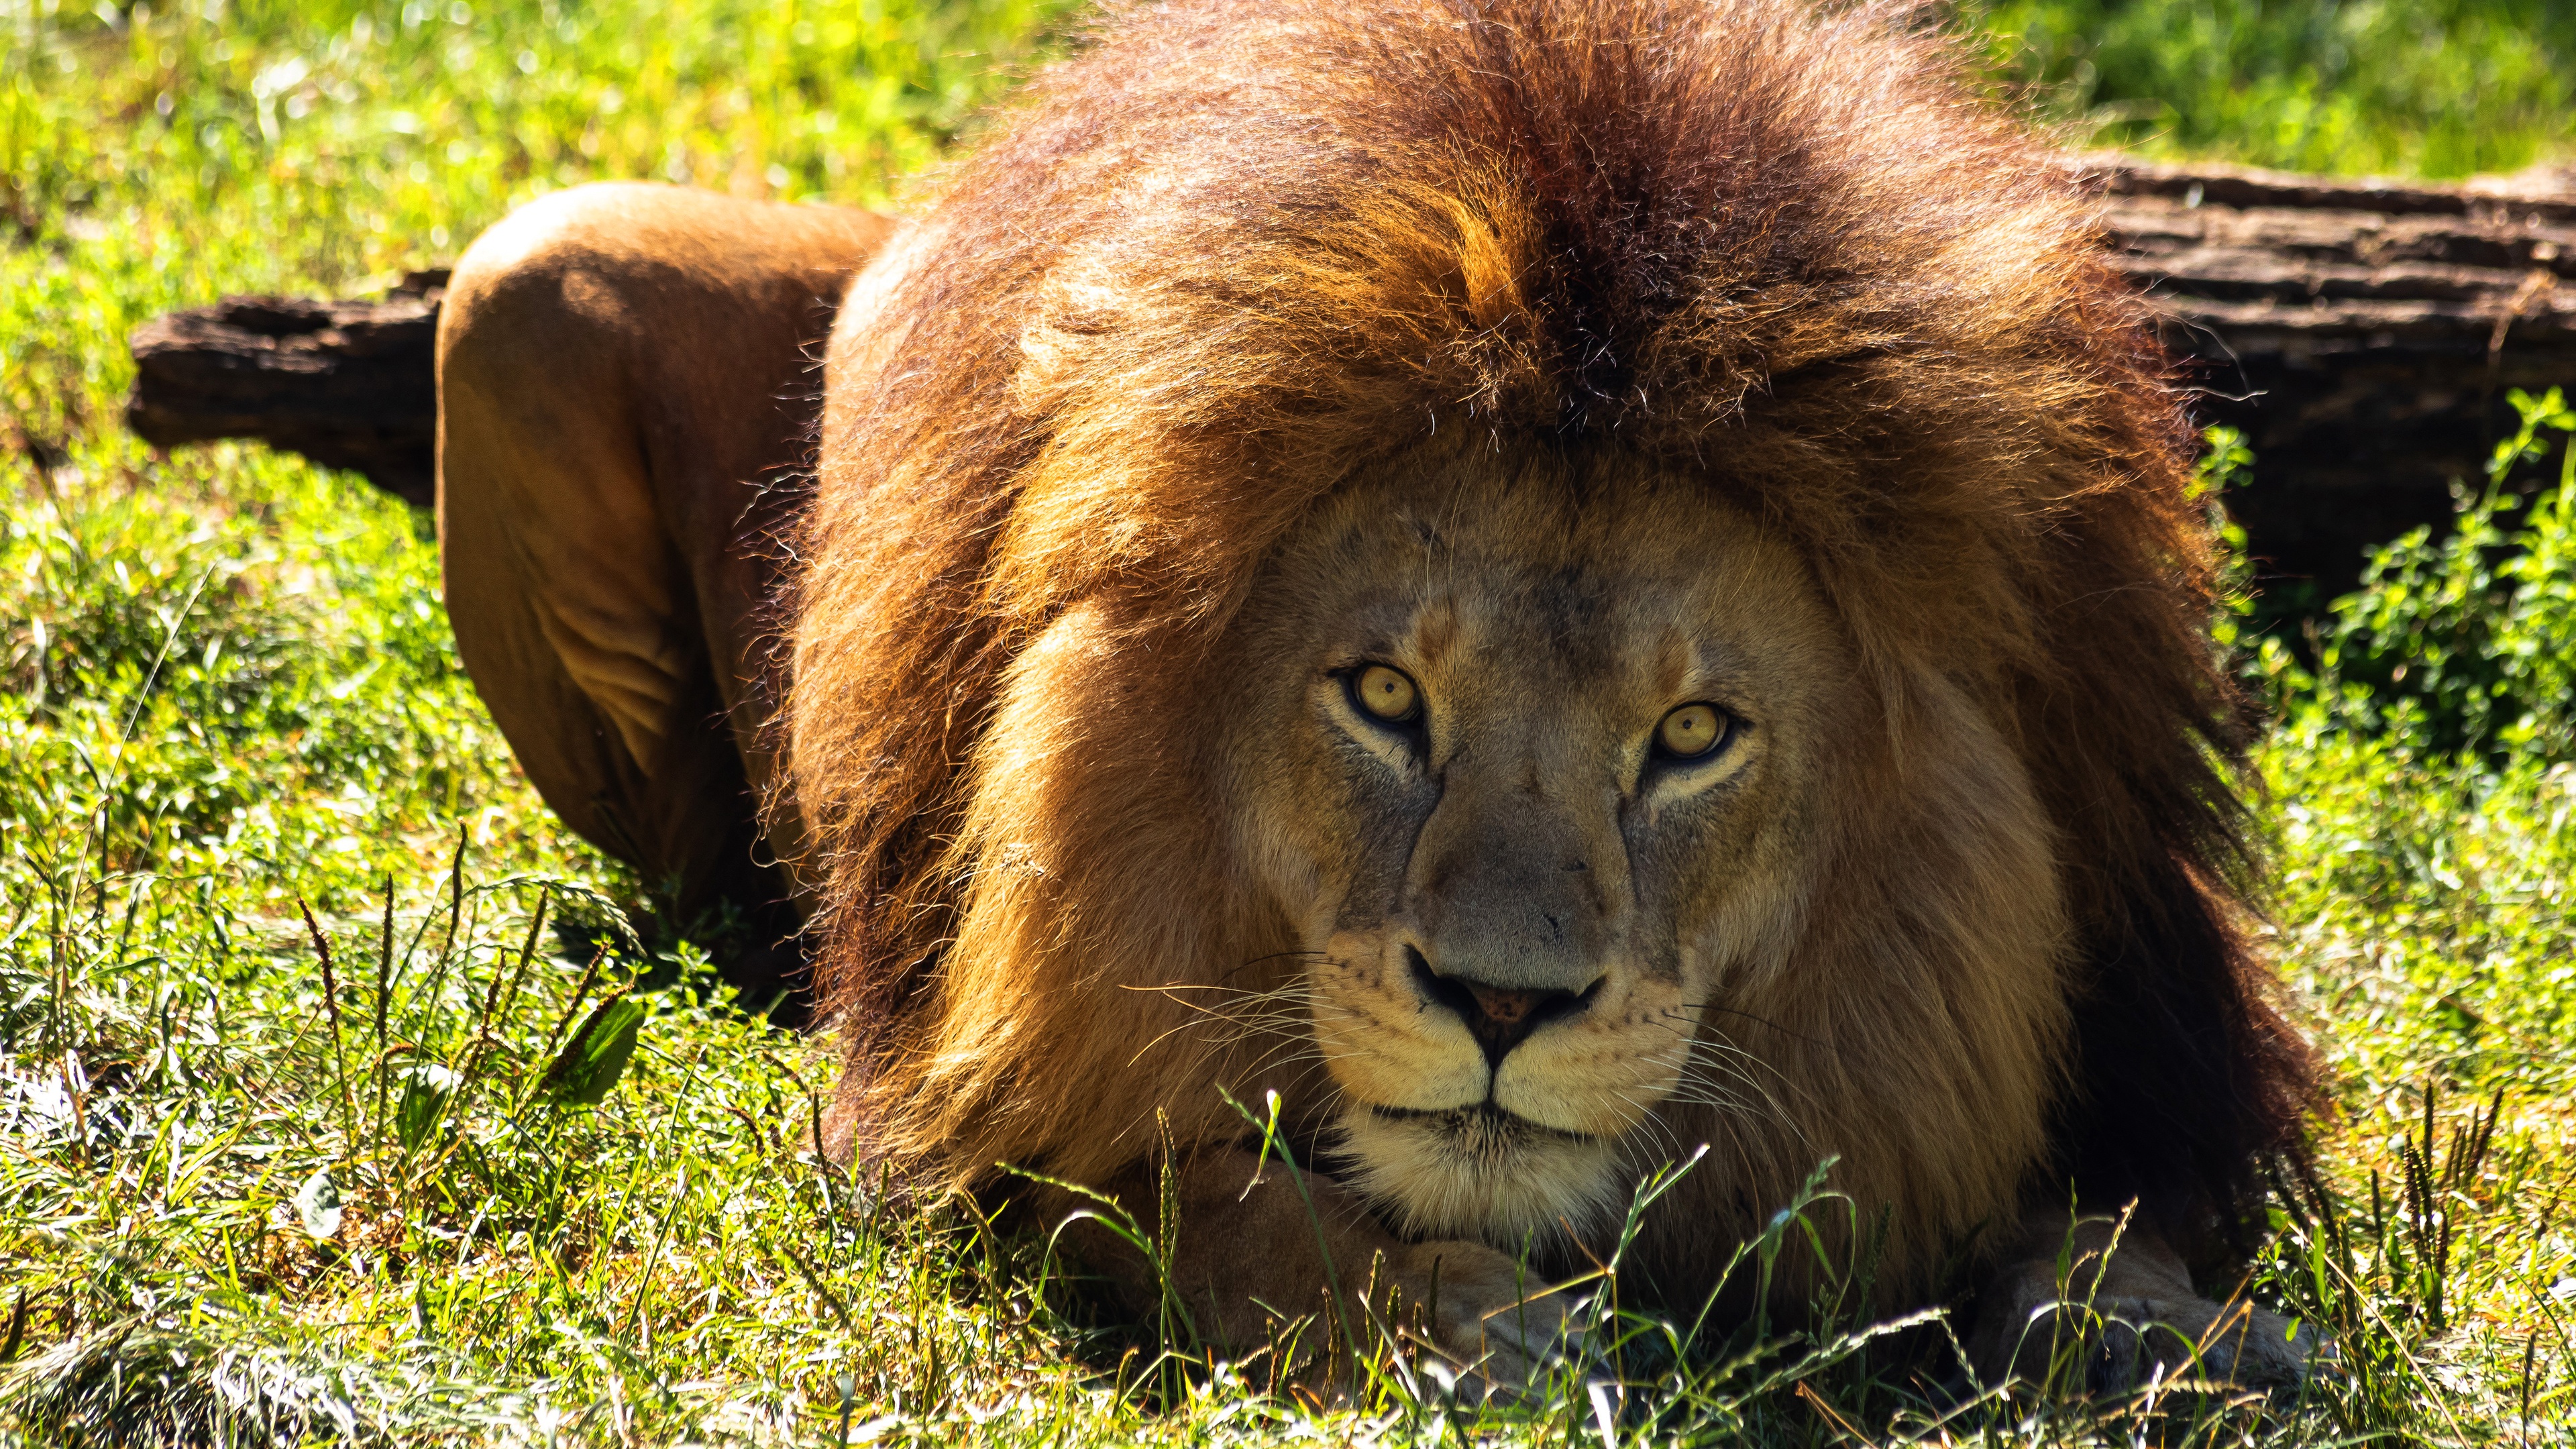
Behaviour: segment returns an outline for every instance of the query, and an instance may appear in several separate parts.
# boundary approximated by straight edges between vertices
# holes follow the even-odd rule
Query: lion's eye
[[[1668,713],[1656,729],[1656,743],[1666,756],[1682,759],[1704,758],[1717,750],[1731,733],[1732,718],[1711,704],[1699,703],[1682,706]]]
[[[1352,680],[1352,692],[1361,709],[1377,720],[1391,724],[1409,722],[1419,713],[1419,691],[1414,681],[1400,670],[1380,664],[1371,664],[1360,670]]]

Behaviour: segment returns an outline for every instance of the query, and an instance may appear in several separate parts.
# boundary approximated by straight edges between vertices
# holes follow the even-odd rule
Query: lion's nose
[[[1598,993],[1606,974],[1581,991],[1509,988],[1488,985],[1460,975],[1446,975],[1435,970],[1420,950],[1409,946],[1405,949],[1415,986],[1427,1000],[1449,1008],[1459,1016],[1493,1068],[1498,1070],[1504,1056],[1547,1022],[1578,1014]]]

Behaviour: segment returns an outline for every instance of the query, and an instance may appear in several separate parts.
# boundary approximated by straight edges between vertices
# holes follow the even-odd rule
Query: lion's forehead
[[[1804,562],[1758,518],[1684,479],[1656,476],[1592,476],[1472,460],[1443,469],[1357,481],[1280,549],[1272,567],[1274,587],[1254,596],[1283,602],[1299,627],[1324,632],[1347,654],[1398,655],[1460,688],[1489,689],[1522,704],[1591,698],[1607,687],[1651,696],[1743,684],[1767,659],[1786,663],[1833,647],[1831,620]]]

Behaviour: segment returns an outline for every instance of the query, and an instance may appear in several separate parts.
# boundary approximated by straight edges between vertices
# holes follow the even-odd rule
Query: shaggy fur
[[[2207,518],[2186,487],[2192,436],[2137,306],[2098,261],[2080,196],[1956,81],[1950,46],[1886,5],[1809,9],[1780,0],[1185,1],[1113,13],[1097,46],[1047,77],[852,294],[830,359],[819,490],[801,541],[790,737],[794,786],[823,888],[821,988],[851,1053],[834,1120],[843,1142],[954,1185],[985,1183],[1002,1160],[1103,1182],[1145,1157],[1159,1110],[1183,1145],[1240,1136],[1215,1087],[1253,1083],[1261,1043],[1209,1032],[1183,986],[1234,987],[1282,933],[1248,896],[1212,786],[1199,683],[1279,543],[1371,462],[1422,447],[1546,461],[1571,489],[1600,461],[1689,479],[1790,542],[1842,626],[1875,714],[1848,767],[1835,855],[1794,953],[1806,996],[1769,1004],[1829,1045],[1805,1071],[1853,1131],[1842,1171],[1901,1208],[1899,1278],[1918,1277],[1965,1227],[1953,1193],[1899,1179],[1984,1157],[1954,1101],[1908,1093],[1951,1039],[1837,991],[1902,952],[1976,1002],[1981,937],[2019,906],[1912,849],[1943,829],[1963,730],[2015,754],[2040,818],[2010,849],[2054,861],[2073,940],[2058,965],[2070,1039],[2036,1033],[2021,1054],[2045,1062],[2048,1158],[1988,1192],[2112,1206],[2136,1196],[2183,1239],[2234,1221],[2260,1157],[2293,1144],[2309,1084],[2302,1046],[2270,1008],[2242,934],[2241,707],[2206,636],[2215,591]],[[1756,1222],[1779,1182],[1758,1181],[1696,1210]]]

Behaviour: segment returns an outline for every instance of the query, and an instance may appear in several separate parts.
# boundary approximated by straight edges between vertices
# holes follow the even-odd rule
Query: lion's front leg
[[[2117,1390],[2137,1384],[2158,1368],[2250,1385],[2286,1385],[2301,1380],[2322,1342],[2317,1331],[2239,1300],[2219,1303],[2198,1294],[2179,1255],[2151,1227],[2099,1218],[2072,1219],[2064,1210],[2029,1214],[2023,1233],[1986,1285],[1968,1346],[1976,1371],[1992,1383],[2014,1375],[2033,1381],[2071,1383],[2089,1390]]]
[[[1452,1365],[1498,1384],[1524,1384],[1568,1333],[1575,1303],[1489,1245],[1457,1240],[1407,1244],[1379,1225],[1358,1196],[1323,1174],[1295,1172],[1243,1149],[1206,1149],[1174,1163],[1169,1189],[1174,1221],[1156,1237],[1167,1245],[1164,1281],[1131,1249],[1097,1228],[1080,1234],[1077,1249],[1093,1269],[1110,1274],[1132,1307],[1150,1316],[1166,1283],[1202,1344],[1225,1358],[1278,1353],[1284,1374],[1309,1381],[1343,1377],[1356,1353],[1364,1358],[1385,1352],[1390,1338],[1407,1351],[1428,1348]],[[1140,1170],[1116,1183],[1113,1193],[1146,1228],[1158,1225],[1165,1190],[1158,1172]]]

